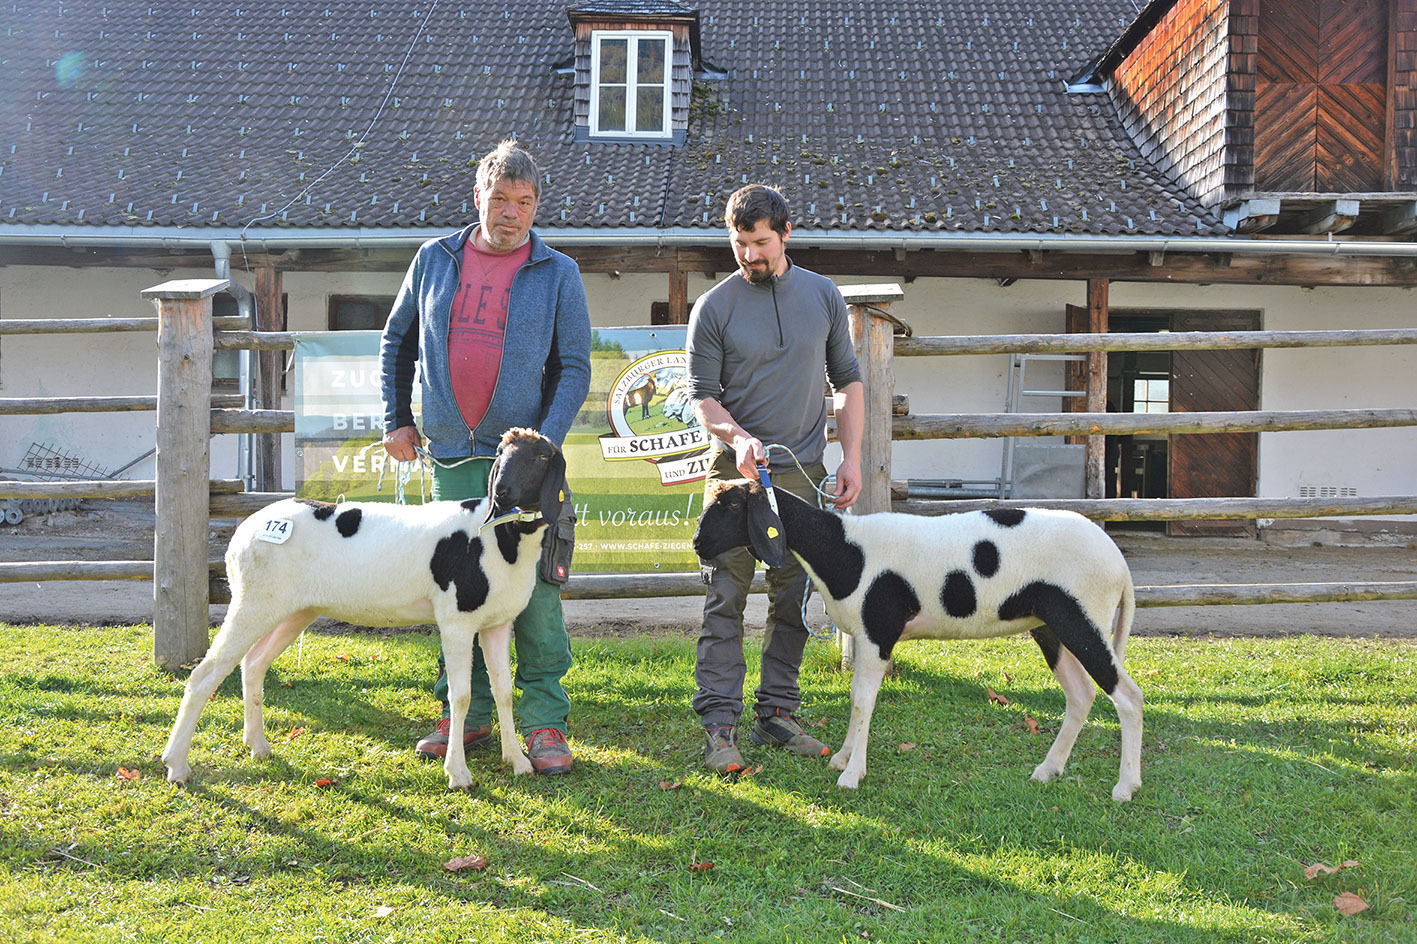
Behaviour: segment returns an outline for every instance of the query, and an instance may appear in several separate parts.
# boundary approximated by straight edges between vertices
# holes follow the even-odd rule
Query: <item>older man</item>
[[[479,219],[457,233],[425,243],[416,254],[396,298],[383,333],[381,355],[386,451],[395,460],[414,461],[425,436],[433,465],[433,499],[484,498],[492,460],[503,432],[512,427],[533,427],[561,446],[589,389],[590,325],[585,291],[576,262],[549,247],[531,230],[540,198],[540,173],[530,154],[506,140],[478,163],[474,194]],[[513,625],[517,656],[516,683],[522,693],[516,711],[532,765],[540,774],[566,773],[574,760],[565,740],[570,702],[560,682],[572,663],[557,584],[539,578],[530,603]],[[480,648],[474,654],[471,707],[466,722],[465,747],[491,745],[493,701]],[[415,746],[421,757],[443,757],[447,751],[449,725],[446,680],[441,657],[434,692],[443,702],[443,720]],[[415,364],[421,369],[422,435],[415,425],[410,403]],[[565,582],[555,564],[544,558],[540,575]]]

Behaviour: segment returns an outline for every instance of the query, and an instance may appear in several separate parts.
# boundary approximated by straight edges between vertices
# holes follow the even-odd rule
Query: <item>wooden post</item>
[[[1105,499],[1106,490],[1105,438],[1099,434],[1086,437],[1085,458],[1085,497],[1091,499]],[[1107,367],[1107,353],[1099,351],[1087,353],[1085,412],[1106,413]],[[1109,279],[1089,279],[1087,288],[1088,308],[1088,333],[1105,334],[1108,330],[1108,301]]]
[[[893,302],[904,298],[903,290],[895,284],[841,286],[841,291],[848,306],[852,335],[863,378],[865,409],[862,449],[863,492],[853,508],[856,513],[865,514],[891,510],[890,487],[892,436],[892,406],[894,394],[894,354],[893,323],[888,317]],[[853,637],[838,634],[845,667],[854,661]]]
[[[687,271],[676,266],[669,274],[668,324],[677,325],[688,323],[689,311],[687,280]]]
[[[142,297],[153,300],[157,308],[159,361],[156,445],[154,580],[154,658],[159,666],[171,672],[200,658],[208,648],[209,612],[208,558],[212,339],[212,296],[227,289],[227,280],[171,281],[142,291]]]
[[[258,321],[257,330],[265,332],[284,331],[286,326],[283,308],[282,273],[272,266],[266,265],[257,268],[255,276],[255,301]],[[261,351],[256,356],[258,366],[254,408],[260,410],[279,410],[281,406],[281,382],[285,354],[281,351]],[[281,434],[261,434],[256,437],[255,487],[257,491],[278,491],[281,487]]]

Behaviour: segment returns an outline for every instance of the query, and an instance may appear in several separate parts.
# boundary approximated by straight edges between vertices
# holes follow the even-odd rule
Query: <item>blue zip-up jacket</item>
[[[381,377],[385,432],[414,424],[410,401],[415,365],[421,367],[422,429],[430,455],[442,459],[494,455],[504,431],[515,426],[533,427],[561,446],[589,390],[591,329],[584,286],[576,263],[532,234],[530,256],[514,275],[503,350],[496,384],[489,407],[474,431],[468,429],[452,391],[448,355],[451,306],[458,288],[464,246],[479,224],[475,222],[460,232],[425,243],[416,254],[397,295],[381,339]]]

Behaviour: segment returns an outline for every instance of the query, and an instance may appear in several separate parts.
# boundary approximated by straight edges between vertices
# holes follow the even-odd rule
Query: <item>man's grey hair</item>
[[[482,158],[477,165],[476,182],[479,189],[486,194],[500,181],[522,182],[530,185],[538,199],[540,195],[540,175],[538,167],[529,153],[519,147],[514,139],[507,139]]]

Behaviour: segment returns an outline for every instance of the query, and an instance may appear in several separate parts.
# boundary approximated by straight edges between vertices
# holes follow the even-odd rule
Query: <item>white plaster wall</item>
[[[1389,429],[1264,434],[1260,439],[1259,494],[1266,497],[1297,497],[1300,486],[1354,488],[1360,496],[1417,494],[1417,430]],[[1409,327],[1417,310],[1417,294],[1407,289],[1365,288],[1286,289],[1240,286],[1181,286],[1113,282],[1109,299],[1112,308],[1258,309],[1270,330]],[[0,397],[153,394],[156,386],[156,345],[151,333],[53,336],[6,336],[0,340]],[[1417,349],[1408,346],[1266,351],[1262,356],[1261,407],[1270,410],[1409,407],[1417,400]],[[920,279],[902,286],[906,296],[893,309],[919,336],[1062,332],[1065,304],[1085,305],[1085,282],[1019,281],[1005,288],[988,279]],[[211,268],[156,270],[0,267],[0,319],[153,315],[140,291],[173,278],[211,278]],[[31,441],[47,442],[113,468],[153,447],[154,413],[0,416],[0,465],[14,469]],[[914,413],[993,412],[1002,409],[1006,393],[1007,355],[897,358],[896,391],[907,395]],[[892,477],[990,479],[998,477],[1003,446],[996,440],[939,440],[895,444]],[[402,273],[285,274],[292,330],[324,330],[331,294],[393,295]],[[650,302],[668,298],[667,275],[588,275],[584,277],[595,327],[648,324]],[[212,443],[212,474],[226,478],[236,473],[235,437],[221,436]],[[1061,387],[1061,367],[1030,376],[1030,386]],[[690,302],[718,281],[697,272],[689,277]],[[1026,405],[1030,411],[1056,411],[1059,400],[1044,398]],[[140,479],[154,476],[151,458],[126,474]],[[287,436],[285,484],[290,487],[292,447]],[[868,277],[836,280],[840,283],[886,281]],[[236,277],[250,289],[253,278],[238,270]]]

